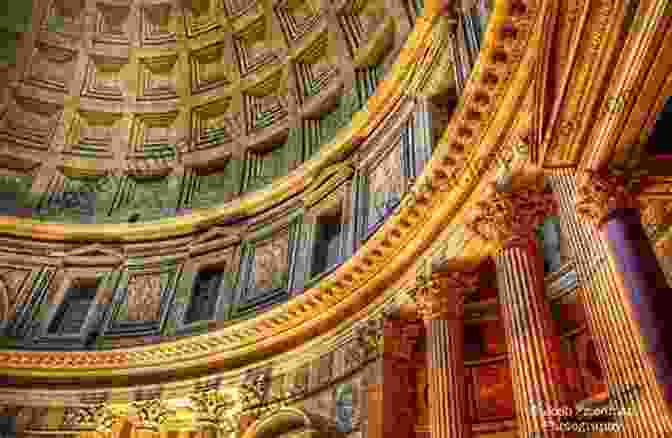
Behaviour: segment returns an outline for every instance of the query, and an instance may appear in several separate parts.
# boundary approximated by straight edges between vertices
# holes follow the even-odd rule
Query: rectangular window
[[[319,274],[338,264],[340,251],[341,221],[340,209],[337,213],[327,214],[319,217],[317,221],[315,237],[312,257],[311,276]]]
[[[73,286],[69,289],[64,300],[60,306],[57,314],[52,321],[48,332],[51,334],[66,334],[79,333],[86,319],[91,305],[95,299],[98,283],[92,284],[81,284]]]
[[[198,273],[194,286],[194,290],[189,308],[187,312],[186,323],[190,323],[201,320],[208,320],[213,318],[217,301],[219,288],[224,272],[220,269],[204,269]]]

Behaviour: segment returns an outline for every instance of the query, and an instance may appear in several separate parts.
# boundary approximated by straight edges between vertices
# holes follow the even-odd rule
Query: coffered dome
[[[36,2],[40,19],[33,32],[17,34],[16,62],[3,69],[2,122],[0,129],[0,171],[4,193],[19,193],[4,203],[4,213],[53,222],[80,223],[112,223],[145,221],[190,213],[194,209],[217,207],[284,178],[316,156],[362,108],[402,47],[422,6],[409,0],[320,2],[307,0],[271,1],[205,0],[100,0],[57,0]]]

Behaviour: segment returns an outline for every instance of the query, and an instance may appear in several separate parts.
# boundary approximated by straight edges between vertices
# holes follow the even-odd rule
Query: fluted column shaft
[[[467,423],[466,408],[466,393],[464,361],[464,324],[463,320],[464,294],[477,285],[478,277],[475,273],[463,272],[437,273],[428,285],[423,286],[417,294],[418,309],[426,323],[429,352],[428,378],[429,382],[429,403],[430,425],[432,438],[466,438],[470,436],[470,428]]]
[[[548,413],[571,413],[566,380],[559,359],[560,341],[554,327],[549,305],[545,298],[543,264],[534,232],[535,228],[541,224],[547,215],[553,214],[557,207],[552,194],[544,191],[539,180],[535,181],[536,188],[520,184],[522,178],[516,178],[508,192],[500,192],[494,184],[489,187],[490,193],[486,200],[478,204],[468,228],[486,240],[496,242],[502,246],[495,257],[498,289],[510,360],[513,386],[519,432],[520,437],[567,437],[575,434],[562,431],[557,414]]]
[[[577,183],[574,171],[569,169],[555,171],[548,178],[560,203],[560,226],[572,252],[578,277],[582,285],[581,292],[588,323],[601,365],[606,374],[611,404],[616,408],[631,408],[635,414],[616,418],[624,425],[621,435],[634,438],[645,436],[657,437],[666,436],[672,427],[662,395],[656,383],[654,372],[644,355],[644,349],[621,285],[613,264],[609,262],[607,242],[591,224],[580,221],[575,204],[577,196]],[[636,393],[631,393],[630,388],[636,388]]]
[[[506,248],[495,257],[499,295],[511,364],[514,393],[521,436],[567,437],[548,422],[559,421],[554,415],[547,415],[543,412],[562,412],[567,409],[566,384],[561,368],[559,356],[560,339],[555,332],[549,306],[544,294],[543,269],[537,244],[532,235],[526,241],[524,246],[511,246]]]
[[[464,382],[463,327],[463,321],[437,320],[429,320],[427,324],[430,354],[429,373],[429,401],[430,423],[432,438],[464,438],[469,436],[466,426],[466,390]]]

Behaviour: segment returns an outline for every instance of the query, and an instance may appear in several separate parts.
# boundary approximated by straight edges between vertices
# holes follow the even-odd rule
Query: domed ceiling
[[[31,15],[43,17],[30,33],[4,26],[9,42],[5,52],[6,66],[1,70],[3,87],[0,144],[1,214],[68,223],[111,223],[148,221],[217,206],[259,189],[288,174],[318,154],[320,146],[330,142],[362,107],[400,50],[422,6],[416,2],[378,0],[325,2],[304,0],[256,1],[220,0],[104,0],[93,3],[76,0],[35,1],[21,2],[25,10],[14,12],[13,23],[26,23]]]

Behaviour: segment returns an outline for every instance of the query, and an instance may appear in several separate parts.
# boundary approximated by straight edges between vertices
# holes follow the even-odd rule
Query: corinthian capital
[[[595,171],[589,170],[582,172],[577,192],[576,203],[576,208],[577,214],[581,220],[593,223],[599,226],[605,221],[610,211],[621,208],[635,208],[637,204],[634,198],[628,191],[625,186],[625,180],[622,176],[601,174]]]
[[[534,230],[543,222],[546,217],[557,213],[558,206],[552,193],[547,192],[540,188],[523,187],[510,191],[503,192],[498,190],[496,183],[492,183],[488,190],[489,194],[484,201],[478,202],[469,220],[466,225],[468,230],[477,236],[485,240],[498,242],[502,245],[521,239],[526,239],[534,235]]]
[[[416,300],[418,307],[418,312],[424,320],[449,319],[462,319],[464,312],[464,299],[466,294],[478,286],[480,277],[478,272],[470,271],[453,271],[434,274],[428,283],[420,287],[416,295]]]

